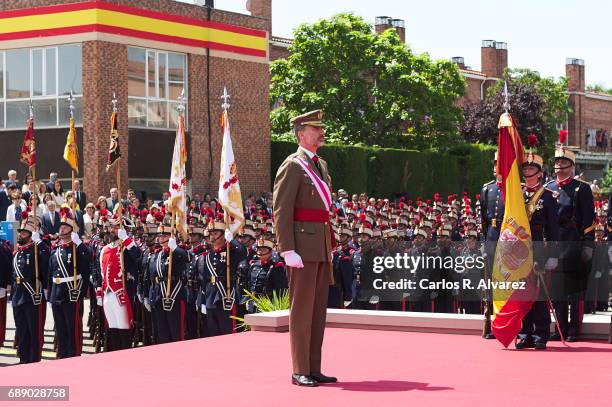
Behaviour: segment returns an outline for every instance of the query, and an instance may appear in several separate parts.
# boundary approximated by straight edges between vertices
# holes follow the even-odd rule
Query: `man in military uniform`
[[[33,363],[41,360],[46,302],[43,298],[43,292],[47,287],[48,280],[49,248],[41,239],[40,234],[36,229],[34,215],[24,211],[21,215],[20,225],[18,231],[19,235],[13,258],[13,265],[12,292],[11,299],[16,329],[17,346],[20,363]]]
[[[49,274],[50,280],[48,284],[50,292],[47,300],[51,303],[58,344],[57,358],[64,358],[80,356],[82,347],[82,327],[83,299],[86,293],[90,270],[90,254],[87,247],[80,239],[74,219],[69,208],[62,208],[60,220],[59,239],[51,253],[49,264]]]
[[[328,301],[330,309],[334,303],[335,308],[340,308],[340,298],[342,298],[342,308],[348,307],[352,301],[352,285],[355,272],[352,261],[352,255],[356,249],[351,242],[353,233],[347,226],[341,226],[339,230],[339,241],[340,245],[335,250],[332,261],[334,274],[335,285],[330,286],[330,297]]]
[[[484,235],[486,262],[485,278],[491,276],[493,262],[495,255],[496,243],[499,239],[500,229],[503,221],[505,209],[504,199],[502,195],[502,191],[501,180],[497,173],[497,152],[495,152],[493,167],[494,180],[484,184],[480,196],[481,229]],[[486,302],[488,319],[492,314],[492,294],[491,290],[487,290],[486,296],[487,300]],[[485,326],[484,339],[495,339],[494,335],[490,330],[490,323]]]
[[[284,265],[279,256],[274,250],[274,243],[261,237],[256,243],[257,249],[257,258],[250,263],[248,270],[248,274],[245,279],[247,283],[246,288],[250,293],[256,296],[266,296],[272,299],[274,291],[279,297],[288,287],[288,283]],[[246,302],[246,312],[251,313],[256,312],[254,304],[251,299]]]
[[[331,183],[326,162],[317,155],[317,149],[324,144],[325,139],[322,121],[322,111],[318,110],[294,117],[291,121],[299,146],[298,151],[288,156],[278,170],[274,185],[274,213],[279,249],[288,267],[290,300],[291,304],[289,328],[293,368],[292,383],[302,386],[315,386],[319,383],[337,382],[337,378],[323,375],[321,371],[321,354],[325,325],[329,285],[333,282],[331,263],[332,239],[330,220],[331,200]]]
[[[187,282],[186,289],[187,297],[186,301],[187,305],[186,314],[186,339],[195,339],[201,337],[202,330],[200,326],[201,314],[197,301],[198,294],[200,290],[198,281],[197,270],[197,263],[199,258],[206,255],[207,250],[204,239],[205,227],[198,219],[192,217],[192,223],[190,227],[190,240],[191,248],[189,251],[189,263],[187,275]]]
[[[184,315],[186,297],[184,283],[188,261],[188,253],[178,245],[177,239],[172,236],[172,229],[170,219],[168,215],[159,225],[157,240],[161,249],[155,253],[149,261],[147,277],[150,287],[148,303],[152,310],[152,317],[155,321],[155,327],[157,343],[166,343],[184,340]]]
[[[109,220],[111,225],[110,242],[102,248],[99,258],[101,274],[101,285],[96,289],[97,305],[102,306],[108,329],[106,337],[105,352],[130,348],[132,344],[132,329],[134,320],[133,299],[135,295],[135,287],[141,252],[124,228],[132,225],[131,221],[117,214]]]
[[[542,184],[543,170],[543,158],[529,151],[526,161],[523,165],[522,170],[525,181],[523,192],[530,224],[531,238],[534,243],[534,253],[535,273],[554,272],[558,265],[558,249],[556,245],[559,233],[557,213],[559,209],[550,189],[545,188]],[[546,344],[548,340],[551,320],[549,311],[547,307],[544,289],[540,286],[545,279],[539,278],[537,284],[540,289],[539,296],[523,319],[522,328],[518,336],[519,340],[516,345],[516,349],[533,348],[541,350],[546,349]]]
[[[11,263],[12,249],[9,240],[0,240],[0,345],[4,342],[6,327],[6,320],[7,300],[6,295],[11,273]]]
[[[558,273],[553,280],[553,290],[558,300],[554,303],[556,314],[559,319],[559,326],[568,342],[573,342],[578,339],[582,317],[582,312],[580,304],[582,300],[593,254],[594,225],[595,212],[592,193],[589,184],[574,178],[575,154],[563,146],[556,148],[554,163],[555,179],[548,182],[545,186],[552,191],[552,195],[558,203],[559,239],[561,243],[560,252],[560,265],[562,273]],[[559,332],[555,332],[551,335],[550,340],[557,340],[561,337]],[[555,288],[561,288],[562,292],[557,292]]]
[[[142,317],[142,337],[143,345],[149,345],[157,342],[155,326],[155,321],[152,317],[152,309],[149,299],[149,295],[151,287],[151,281],[149,271],[152,266],[151,262],[154,256],[160,249],[157,239],[158,225],[155,223],[145,223],[144,228],[144,243],[141,247],[142,256],[139,265],[139,278],[137,288],[137,295],[139,300]]]
[[[212,246],[210,251],[198,261],[198,277],[206,310],[207,334],[211,336],[232,334],[234,322],[231,318],[234,302],[238,295],[238,283],[237,279],[239,274],[245,275],[248,268],[246,249],[235,239],[230,242],[226,241],[225,235],[226,225],[220,220],[211,220],[208,227],[210,240]],[[227,244],[230,244],[230,282],[227,281]],[[239,272],[239,268],[243,270]]]

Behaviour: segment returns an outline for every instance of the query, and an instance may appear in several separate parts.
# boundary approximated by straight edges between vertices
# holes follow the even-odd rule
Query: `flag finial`
[[[230,105],[229,102],[230,96],[227,92],[227,88],[224,86],[223,94],[221,97],[223,100],[222,108],[225,110],[229,109]]]
[[[504,102],[503,106],[506,114],[507,113],[508,113],[510,108],[509,99],[508,89],[507,87],[507,83],[505,80],[504,85]]]
[[[74,110],[75,108],[74,103],[74,99],[73,92],[71,89],[70,93],[69,100],[70,118],[74,118]]]
[[[179,114],[183,114],[185,112],[186,108],[186,101],[185,92],[184,88],[183,88],[179,97],[178,96],[178,101],[180,102],[177,108],[177,109],[179,112]]]
[[[117,104],[118,102],[116,97],[116,93],[114,92],[113,91],[112,102],[112,109],[115,114],[117,111]]]

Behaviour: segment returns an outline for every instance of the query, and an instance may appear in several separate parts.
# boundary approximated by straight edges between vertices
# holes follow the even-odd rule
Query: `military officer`
[[[82,327],[83,299],[86,293],[90,270],[90,254],[88,248],[81,240],[77,232],[78,228],[69,208],[61,208],[60,213],[59,239],[51,253],[49,263],[49,280],[48,284],[50,292],[47,300],[51,303],[58,344],[57,358],[64,358],[80,356],[82,348]]]
[[[146,277],[150,285],[148,303],[152,310],[152,317],[155,321],[156,343],[166,343],[184,340],[184,321],[186,296],[184,285],[189,258],[187,252],[179,246],[176,238],[172,236],[172,228],[169,215],[159,225],[157,238],[160,248],[150,259]]]
[[[558,206],[551,190],[544,187],[542,182],[543,174],[542,169],[544,160],[539,155],[529,152],[522,168],[523,175],[525,182],[523,190],[534,249],[535,273],[555,272],[558,265],[558,249],[556,245],[559,233],[557,212]],[[546,344],[548,340],[551,320],[543,290],[540,286],[545,279],[538,279],[537,285],[540,289],[539,296],[523,319],[522,328],[518,336],[519,340],[516,345],[516,349],[533,348],[541,350],[546,349]]]
[[[574,178],[575,166],[575,154],[562,145],[555,150],[554,166],[555,178],[544,185],[552,191],[552,195],[558,201],[559,239],[562,243],[560,261],[561,273],[557,273],[553,282],[554,297],[560,298],[554,303],[556,313],[562,333],[569,343],[578,340],[582,318],[581,305],[593,255],[593,246],[595,223],[595,212],[592,192],[588,183]],[[550,336],[550,340],[557,340],[561,337],[559,332],[555,332]],[[562,288],[560,293],[554,288]]]
[[[274,185],[274,217],[279,249],[288,267],[290,300],[291,304],[289,328],[293,368],[292,383],[302,386],[315,386],[319,383],[337,382],[337,378],[321,374],[321,351],[324,333],[329,286],[333,281],[331,262],[331,253],[334,246],[330,222],[330,213],[332,205],[331,182],[326,162],[317,155],[318,148],[324,144],[325,139],[322,119],[323,111],[317,110],[290,119],[299,145],[298,151],[288,156],[278,170]]]
[[[49,256],[50,252],[49,248],[41,239],[37,226],[41,223],[35,220],[33,214],[23,210],[18,231],[19,235],[13,258],[12,294],[11,299],[16,329],[17,346],[20,363],[28,363],[39,362],[41,358],[46,303],[42,294],[47,287],[48,277]]]
[[[134,312],[133,307],[136,281],[141,253],[134,240],[126,231],[125,227],[133,226],[132,221],[117,214],[109,219],[111,227],[110,234],[110,242],[101,249],[99,257],[101,276],[101,285],[96,289],[97,305],[102,306],[108,328],[106,338],[105,352],[130,348],[132,344],[132,330],[134,322]]]
[[[500,229],[503,221],[505,209],[504,199],[502,193],[501,180],[497,173],[497,152],[495,152],[493,167],[494,180],[484,184],[480,196],[481,227],[485,243],[485,253],[487,260],[485,274],[485,278],[491,275],[493,260],[495,255],[496,243],[499,239]],[[488,300],[486,302],[488,317],[492,315],[492,294],[491,290],[487,290],[486,297]],[[487,323],[484,334],[484,339],[495,339],[494,335],[490,330],[490,324]]]
[[[257,249],[257,259],[251,261],[246,278],[248,291],[255,296],[266,296],[272,299],[274,291],[279,296],[288,288],[288,284],[284,262],[282,262],[279,255],[274,250],[274,243],[261,237],[256,243]],[[251,313],[256,312],[253,301],[250,300],[246,302],[246,312]]]
[[[238,294],[238,278],[239,274],[245,275],[248,268],[246,248],[235,239],[227,242],[225,236],[226,224],[220,220],[211,220],[208,226],[211,249],[205,256],[201,256],[198,262],[198,278],[202,293],[202,301],[206,311],[207,332],[209,336],[232,334],[234,322],[230,317]],[[227,276],[227,247],[228,243],[230,247],[230,280],[228,285]]]
[[[339,241],[340,245],[335,250],[332,260],[334,275],[335,285],[330,286],[330,295],[328,301],[330,309],[334,303],[336,309],[341,307],[339,301],[342,297],[342,307],[346,308],[352,303],[352,285],[355,272],[352,261],[352,255],[356,249],[351,242],[353,234],[351,229],[343,225],[339,230]]]
[[[6,326],[6,320],[7,300],[6,295],[11,273],[11,264],[12,248],[10,242],[7,240],[0,239],[0,344],[4,343]]]
[[[197,298],[200,290],[198,281],[197,270],[197,263],[199,258],[206,255],[207,250],[206,243],[204,239],[205,227],[197,218],[190,226],[190,240],[191,248],[189,251],[189,258],[190,260],[188,268],[186,289],[187,295],[186,304],[187,302],[186,317],[186,339],[195,339],[201,337],[202,331],[200,324],[201,316],[200,308],[197,304]]]

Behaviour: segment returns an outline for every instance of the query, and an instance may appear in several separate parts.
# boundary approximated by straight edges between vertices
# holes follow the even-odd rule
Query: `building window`
[[[187,80],[187,58],[185,54],[153,50],[135,47],[128,47],[128,115],[130,127],[144,127],[164,129],[176,129],[178,121],[178,98],[184,88],[187,96],[186,86]]]
[[[42,48],[7,50],[0,53],[0,129],[23,129],[29,114],[30,100],[34,106],[35,126],[39,128],[66,127],[69,123],[69,97],[71,90],[75,98],[75,121],[77,125],[82,125],[82,49],[80,43]]]

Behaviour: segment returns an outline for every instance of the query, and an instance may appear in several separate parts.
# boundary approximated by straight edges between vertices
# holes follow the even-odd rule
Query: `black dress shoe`
[[[487,333],[486,335],[485,333],[484,339],[496,339],[494,334],[492,333]]]
[[[292,384],[294,384],[300,386],[315,387],[317,386],[317,382],[310,376],[297,374],[292,374]]]
[[[539,342],[535,342],[534,348],[537,350],[545,350],[546,348],[546,344],[547,343],[538,341]]]
[[[578,340],[579,339],[575,336],[569,336],[566,338],[566,342],[577,342]]]
[[[558,341],[562,338],[561,337],[558,332],[554,331],[556,332],[551,333],[549,340],[554,341]]]
[[[516,349],[520,349],[533,348],[536,346],[531,338],[521,338],[516,344]]]
[[[319,383],[333,383],[337,382],[337,378],[336,377],[326,376],[320,373],[313,373],[315,374],[311,374],[312,379]]]

